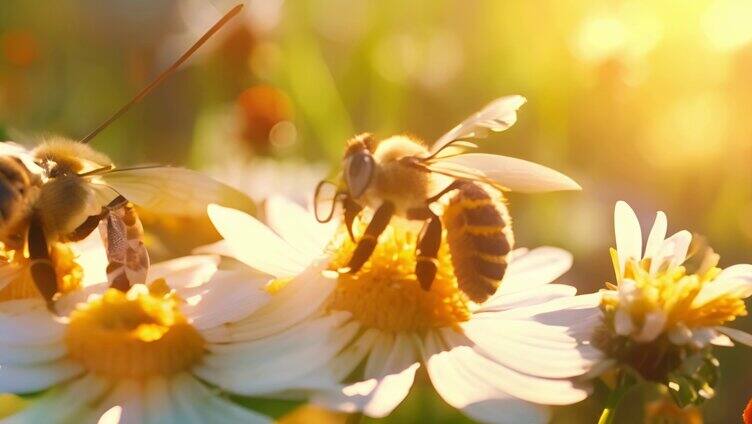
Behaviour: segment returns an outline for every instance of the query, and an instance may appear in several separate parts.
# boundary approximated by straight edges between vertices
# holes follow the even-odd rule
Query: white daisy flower
[[[723,326],[727,322],[747,314],[744,299],[752,295],[752,264],[734,265],[722,270],[716,267],[720,257],[715,254],[707,255],[692,274],[687,271],[685,264],[693,235],[685,229],[666,239],[667,219],[663,212],[658,212],[643,253],[643,242],[639,222],[633,210],[624,202],[617,202],[615,210],[615,229],[617,249],[612,252],[617,284],[609,284],[609,290],[603,290],[605,310],[613,313],[613,327],[616,334],[628,337],[639,343],[650,343],[665,334],[674,345],[689,345],[700,348],[710,343],[729,346],[729,337],[742,343],[752,345],[752,335]]]
[[[752,335],[724,325],[747,313],[744,300],[752,295],[752,264],[734,265],[724,269],[717,268],[719,256],[710,250],[687,261],[693,234],[682,230],[666,239],[667,221],[664,212],[658,212],[644,247],[640,225],[636,215],[627,203],[619,201],[615,208],[615,232],[617,249],[610,249],[616,276],[616,284],[607,283],[607,289],[601,290],[604,321],[596,333],[594,344],[604,350],[609,358],[602,366],[623,365],[635,371],[643,378],[667,385],[679,404],[698,403],[713,396],[713,385],[717,377],[718,362],[711,354],[711,345],[732,346],[732,340],[752,346]]]
[[[282,334],[259,341],[233,330],[233,323],[264,309],[269,298],[260,279],[237,275],[243,271],[217,269],[219,257],[206,255],[181,258],[154,265],[150,270],[150,286],[136,285],[126,293],[98,284],[63,295],[57,302],[64,319],[54,319],[39,297],[0,302],[0,392],[20,394],[44,392],[4,422],[43,422],[53,417],[58,422],[95,422],[101,417],[124,423],[203,422],[268,422],[268,418],[233,403],[205,383],[219,385],[211,374],[233,374],[233,367],[245,374],[258,395],[289,388],[296,380],[286,372],[286,364],[276,360],[275,352],[282,350],[304,351],[321,336],[314,322],[300,328],[294,337]],[[256,368],[240,370],[228,350],[243,353]],[[311,372],[316,365],[303,364],[295,364],[302,372]]]
[[[517,423],[546,422],[549,416],[545,405],[561,405],[579,402],[588,395],[588,387],[577,380],[602,358],[600,352],[581,340],[600,320],[599,295],[575,296],[575,287],[551,283],[569,269],[573,258],[564,250],[548,247],[515,250],[499,292],[482,305],[472,304],[458,289],[446,246],[439,251],[439,271],[430,291],[422,290],[414,275],[416,232],[397,221],[385,231],[369,262],[355,276],[327,271],[344,265],[354,247],[343,226],[318,224],[300,205],[275,197],[267,204],[268,227],[242,212],[214,205],[209,208],[209,216],[225,240],[213,248],[275,278],[269,285],[277,291],[266,308],[266,325],[242,321],[231,325],[235,332],[260,335],[286,328],[290,331],[330,317],[331,333],[306,352],[286,352],[303,362],[316,361],[326,365],[316,372],[300,377],[311,384],[332,379],[345,382],[342,391],[319,390],[313,394],[314,402],[349,412],[362,411],[369,416],[382,417],[392,412],[408,394],[420,366],[425,366],[436,390],[451,405],[480,421]],[[248,382],[242,372],[238,375],[202,374],[229,391],[244,394]]]

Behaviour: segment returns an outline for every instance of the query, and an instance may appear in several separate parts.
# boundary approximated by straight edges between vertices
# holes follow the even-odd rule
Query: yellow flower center
[[[113,289],[107,290],[102,296],[80,305],[71,315],[65,338],[70,357],[80,362],[91,372],[117,378],[143,378],[156,375],[169,375],[186,369],[200,360],[204,353],[204,340],[197,330],[189,323],[179,310],[180,299],[168,291],[164,280],[158,280],[148,289],[142,285],[136,285],[126,293]]]
[[[633,280],[636,288],[627,302],[614,293],[603,297],[603,308],[608,313],[613,313],[618,309],[623,308],[628,311],[633,322],[639,327],[644,323],[646,315],[652,312],[662,312],[666,317],[665,329],[669,330],[681,325],[690,329],[721,325],[747,313],[743,299],[738,293],[730,292],[704,299],[699,295],[705,289],[712,289],[715,277],[722,271],[715,266],[718,260],[697,274],[688,274],[683,266],[666,267],[651,275],[649,271],[650,267],[650,259],[640,261],[630,260],[626,264],[623,278],[618,278],[619,284],[623,284],[623,279]],[[612,255],[618,275],[618,259],[612,250]],[[618,289],[617,285],[606,283],[612,289]]]
[[[0,243],[0,268],[4,268],[3,277],[12,279],[4,288],[0,289],[0,301],[34,298],[40,295],[31,277],[28,258],[19,251],[5,250]],[[69,245],[62,243],[54,243],[50,251],[50,256],[56,271],[58,288],[59,293],[67,293],[80,287],[83,276],[83,268],[75,262],[75,254]]]
[[[459,290],[447,245],[443,242],[438,255],[438,272],[429,291],[422,289],[415,275],[415,264],[416,231],[394,223],[388,227],[381,236],[372,255],[359,272],[352,274],[340,274],[335,290],[328,306],[330,310],[348,311],[366,327],[387,331],[412,331],[442,327],[459,328],[459,324],[470,319],[469,302],[465,294]],[[331,245],[332,255],[330,269],[335,270],[345,267],[355,249],[355,245],[343,227],[337,234]]]

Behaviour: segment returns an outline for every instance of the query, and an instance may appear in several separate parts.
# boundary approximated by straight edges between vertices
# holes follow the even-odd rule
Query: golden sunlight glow
[[[652,165],[662,167],[695,167],[700,163],[714,163],[728,148],[728,138],[731,121],[728,97],[712,92],[702,92],[677,98],[670,106],[657,112],[639,146],[644,156]]]
[[[29,260],[24,255],[20,255],[15,251],[6,251],[0,247],[0,266],[6,269],[2,276],[13,279],[0,292],[0,301],[34,298],[40,296],[31,277],[29,267]],[[58,288],[59,293],[66,293],[79,288],[83,277],[83,268],[75,262],[75,254],[69,245],[61,243],[54,243],[50,255],[56,271]]]
[[[430,290],[424,291],[415,277],[415,257],[416,235],[414,231],[398,224],[389,226],[381,236],[373,254],[357,274],[340,274],[336,288],[329,305],[329,310],[339,310],[351,312],[354,318],[367,327],[388,331],[413,331],[441,327],[458,327],[459,323],[469,320],[468,298],[458,288],[447,245],[443,242],[438,257],[439,265],[436,277]],[[344,228],[341,228],[332,244],[333,257],[330,268],[334,270],[345,267],[355,247]]]
[[[704,301],[698,296],[704,288],[714,284],[713,280],[721,272],[715,265],[717,261],[697,274],[688,274],[682,265],[663,270],[654,275],[649,274],[650,259],[639,261],[630,260],[626,265],[624,279],[619,282],[620,285],[625,284],[625,279],[635,283],[635,289],[629,296],[628,301],[618,292],[619,286],[608,284],[614,290],[605,292],[603,298],[603,307],[606,314],[613,316],[618,309],[626,310],[637,328],[641,328],[649,314],[657,312],[666,317],[664,331],[683,328],[691,329],[718,326],[747,314],[744,301],[736,292],[725,293]],[[618,269],[616,254],[613,250],[614,266]]]
[[[625,4],[616,10],[606,13],[593,14],[584,20],[576,34],[572,44],[573,53],[580,59],[586,62],[600,62],[610,58],[617,57],[630,61],[637,59],[647,54],[656,46],[662,35],[661,23],[651,12],[640,7],[636,4]]]
[[[169,375],[186,369],[200,360],[204,352],[204,339],[179,311],[179,300],[175,295],[164,291],[165,282],[158,280],[153,284],[154,290],[150,290],[142,285],[135,285],[127,294],[111,288],[101,296],[81,305],[71,314],[65,340],[70,356],[84,365],[89,371],[117,378],[142,378],[155,375]]]
[[[715,49],[723,52],[732,51],[743,47],[752,41],[752,3],[747,0],[715,0],[708,8],[703,18],[702,24],[705,35],[710,46]]]

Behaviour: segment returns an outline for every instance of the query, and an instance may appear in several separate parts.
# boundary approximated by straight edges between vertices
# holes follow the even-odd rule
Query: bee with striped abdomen
[[[240,199],[239,209],[248,207],[242,194],[197,172],[181,168],[158,166],[145,166],[117,169],[107,156],[91,148],[87,143],[177,69],[206,40],[240,10],[239,6],[231,10],[179,59],[127,104],[86,137],[78,141],[58,137],[46,140],[31,151],[11,142],[0,143],[0,241],[4,250],[17,252],[14,257],[24,256],[27,250],[29,271],[37,289],[52,311],[58,288],[58,278],[51,254],[53,244],[80,241],[99,227],[102,234],[109,263],[107,273],[112,286],[125,291],[135,283],[144,283],[149,265],[148,255],[142,240],[143,229],[133,204],[160,213],[182,216],[196,216],[204,214],[209,203],[227,203],[227,199]],[[0,283],[0,289],[10,282],[5,277]]]
[[[345,222],[351,237],[353,221],[366,206],[373,210],[373,215],[347,266],[342,272],[357,273],[372,254],[380,235],[395,215],[411,220],[425,221],[416,246],[416,276],[424,290],[429,290],[437,272],[437,255],[442,239],[443,227],[447,232],[447,241],[459,287],[474,302],[483,302],[495,292],[506,271],[506,257],[514,245],[512,229],[503,194],[507,190],[533,192],[580,189],[579,185],[565,175],[544,166],[514,158],[497,155],[463,152],[477,146],[467,140],[486,136],[491,132],[503,131],[515,123],[517,110],[526,102],[522,96],[510,96],[497,99],[438,139],[430,148],[419,140],[405,136],[395,136],[379,141],[370,134],[363,134],[350,139],[344,155],[342,175],[339,184],[322,181],[315,191],[315,216],[321,223],[331,220],[338,202],[342,204]],[[451,194],[442,212],[432,205]],[[324,200],[326,188],[334,189],[330,204]]]

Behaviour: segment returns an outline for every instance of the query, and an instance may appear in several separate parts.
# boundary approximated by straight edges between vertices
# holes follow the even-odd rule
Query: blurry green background
[[[254,191],[253,167],[269,168],[272,159],[287,162],[279,177],[307,190],[320,173],[336,167],[346,137],[368,130],[381,137],[405,131],[431,141],[496,96],[522,93],[528,98],[515,127],[482,143],[482,149],[544,163],[573,177],[585,188],[582,193],[510,196],[519,246],[556,245],[572,251],[577,259],[568,279],[588,293],[613,277],[607,248],[612,245],[612,210],[615,200],[624,199],[636,209],[647,231],[657,209],[669,215],[670,232],[685,228],[704,235],[722,257],[721,266],[752,260],[752,2],[744,0],[662,1],[464,1],[260,0],[248,2],[244,13],[206,45],[186,67],[99,136],[94,145],[112,156],[119,165],[154,161],[210,170]],[[28,143],[49,132],[81,138],[150,81],[233,4],[219,0],[68,0],[51,3],[6,0],[0,7],[0,130],[4,138]],[[707,423],[736,422],[752,391],[751,350],[743,347],[719,351],[723,373],[719,394],[702,408]],[[464,419],[426,390],[418,388],[390,420],[449,422]],[[602,399],[598,392],[593,399],[557,412],[557,422],[593,422]],[[737,326],[752,329],[748,319]]]

